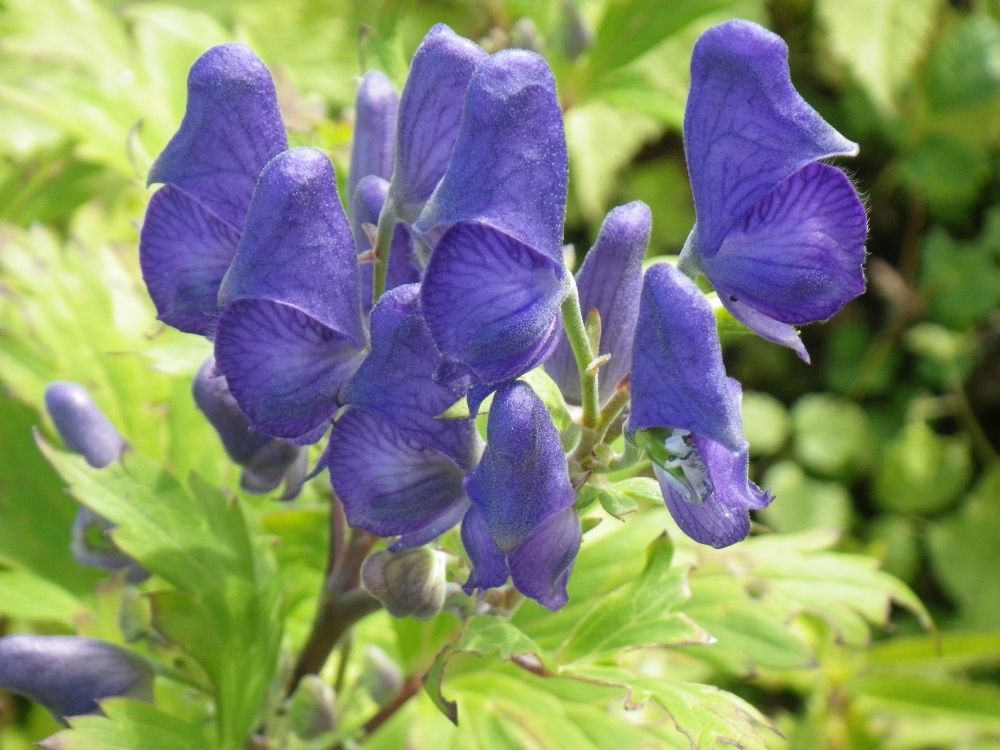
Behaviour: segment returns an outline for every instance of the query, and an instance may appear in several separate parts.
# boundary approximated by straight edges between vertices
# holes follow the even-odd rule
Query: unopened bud
[[[194,379],[192,390],[195,402],[215,429],[229,458],[244,469],[241,479],[241,489],[252,494],[265,494],[274,490],[285,480],[287,489],[282,499],[291,499],[297,495],[306,471],[307,454],[305,449],[253,430],[250,421],[230,393],[224,376],[216,372],[214,357],[208,357]]]
[[[404,680],[402,672],[397,664],[381,649],[376,646],[368,646],[365,651],[366,665],[361,677],[361,682],[375,703],[381,706],[388,704],[402,689]]]
[[[440,612],[444,604],[447,585],[445,574],[445,555],[425,547],[420,547],[399,552],[378,551],[370,555],[365,561],[362,568],[362,579],[366,588],[382,601],[387,611],[393,616],[399,618],[411,616],[419,620],[430,619]]]
[[[75,383],[56,381],[47,386],[44,396],[47,410],[60,436],[68,450],[82,455],[93,468],[102,468],[115,461],[119,460],[128,444],[114,426],[100,410],[84,387]]]
[[[577,5],[573,0],[565,0],[562,5],[563,21],[563,51],[568,60],[574,60],[590,49],[594,41],[594,34]]]
[[[336,728],[335,696],[334,689],[316,675],[306,675],[301,680],[288,705],[288,713],[292,728],[296,735],[303,739],[313,739],[332,731]]]
[[[154,673],[149,664],[135,654],[100,640],[70,636],[12,635],[0,639],[0,688],[22,695],[44,706],[61,722],[70,717],[100,712],[98,701],[111,697],[124,697],[152,703]]]
[[[126,582],[133,584],[139,584],[149,578],[149,573],[136,561],[117,547],[108,534],[115,528],[113,523],[86,507],[81,507],[77,513],[72,529],[71,553],[76,561],[82,565],[93,568],[107,570],[126,570]]]

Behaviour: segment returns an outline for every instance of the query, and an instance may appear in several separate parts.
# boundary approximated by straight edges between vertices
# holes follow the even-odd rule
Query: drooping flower
[[[462,539],[474,568],[464,588],[466,592],[500,586],[511,578],[517,590],[552,610],[560,609],[569,599],[565,588],[581,543],[581,526],[574,507],[576,496],[569,479],[566,460],[558,433],[545,406],[527,384],[517,381],[502,386],[496,391],[487,428],[487,444],[481,462],[465,483],[472,505],[462,523]]]
[[[864,291],[863,261],[867,224],[865,210],[846,174],[819,161],[837,155],[855,155],[859,148],[832,128],[794,89],[789,75],[787,45],[776,35],[748,21],[730,21],[705,32],[695,45],[691,63],[691,85],[684,122],[684,143],[697,220],[682,252],[679,267],[692,274],[701,272],[711,281],[727,310],[764,338],[792,348],[807,362],[808,356],[793,326],[827,319]]]
[[[57,720],[65,722],[65,718],[100,712],[98,701],[111,697],[124,697],[152,703],[154,672],[149,664],[135,654],[103,641],[74,636],[11,635],[0,639],[0,688],[26,696],[49,710]]]
[[[262,172],[247,216],[246,227],[236,255],[219,289],[220,314],[215,337],[215,358],[233,397],[258,431],[305,445],[320,439],[337,407],[339,389],[360,363],[367,340],[361,315],[358,268],[354,245],[347,219],[338,198],[333,167],[327,155],[312,148],[295,148],[276,156]]]
[[[725,375],[715,317],[706,298],[688,278],[667,264],[651,266],[644,279],[632,355],[631,408],[626,431],[648,452],[668,508],[681,529],[696,541],[719,548],[736,543],[749,534],[749,510],[765,508],[774,498],[748,479],[748,446],[743,436],[739,384]]]
[[[437,345],[448,362],[471,375],[481,397],[500,384],[517,377],[543,361],[559,338],[560,306],[568,291],[562,251],[562,238],[567,186],[567,153],[562,118],[553,75],[544,60],[534,53],[511,50],[495,54],[477,68],[467,90],[461,125],[448,168],[414,227],[434,248],[425,272],[421,293],[424,314]]]
[[[599,398],[603,404],[613,395],[619,382],[628,374],[631,363],[632,340],[637,317],[642,279],[642,265],[651,232],[652,216],[648,206],[639,200],[614,209],[606,216],[594,245],[587,254],[576,277],[581,309],[585,317],[594,309],[600,314],[601,336],[598,355],[611,354],[611,359],[599,371]],[[544,367],[559,386],[568,401],[579,404],[581,400],[579,369],[568,341],[564,333]]]
[[[90,466],[99,470],[121,459],[129,445],[100,409],[83,386],[72,382],[54,381],[47,386],[44,396],[47,411],[67,449],[84,457]],[[149,578],[148,572],[132,558],[118,548],[110,536],[115,527],[113,523],[86,507],[80,506],[73,523],[70,549],[75,560],[81,565],[104,570],[126,570],[126,581],[135,585]]]
[[[211,336],[219,312],[216,293],[236,251],[258,176],[269,160],[288,147],[272,79],[264,63],[245,45],[227,44],[211,48],[196,61],[189,74],[187,108],[180,128],[149,170],[148,183],[164,183],[149,202],[140,237],[140,259],[143,277],[161,320],[182,331]]]
[[[425,544],[456,524],[470,505],[462,485],[465,474],[477,461],[482,446],[472,419],[439,419],[435,418],[464,395],[468,378],[436,383],[432,376],[443,362],[420,311],[419,287],[413,283],[390,290],[377,303],[371,313],[371,352],[343,389],[342,400],[348,406],[336,422],[328,446],[328,463],[332,485],[343,504],[349,524],[383,537],[401,536],[391,549],[396,550]]]
[[[229,392],[225,377],[216,371],[214,357],[209,357],[203,364],[193,382],[192,391],[195,403],[215,429],[229,458],[243,468],[240,484],[243,490],[252,494],[265,494],[274,490],[284,481],[287,489],[281,499],[292,499],[297,495],[307,472],[307,450],[287,442],[252,430],[249,418],[245,415]]]

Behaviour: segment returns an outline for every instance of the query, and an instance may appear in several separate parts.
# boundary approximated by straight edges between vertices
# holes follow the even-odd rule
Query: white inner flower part
[[[692,438],[691,433],[685,430],[674,429],[671,434],[664,442],[664,448],[671,458],[659,464],[663,471],[657,473],[687,502],[701,505],[712,495],[713,491],[706,469]]]

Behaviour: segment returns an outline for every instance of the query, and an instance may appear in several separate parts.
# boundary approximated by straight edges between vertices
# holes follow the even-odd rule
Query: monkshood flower
[[[229,458],[243,468],[240,484],[245,491],[252,494],[265,494],[275,490],[284,480],[286,487],[282,500],[289,500],[298,495],[307,472],[308,455],[305,449],[253,430],[248,419],[229,392],[225,377],[216,371],[214,357],[208,357],[194,379],[192,390],[195,403],[215,429]]]
[[[514,50],[496,53],[475,70],[467,91],[460,128],[448,168],[414,227],[434,248],[425,271],[421,294],[424,317],[444,358],[457,370],[471,375],[478,392],[470,397],[470,406],[501,383],[518,377],[543,361],[558,340],[561,304],[569,290],[562,251],[563,224],[567,192],[567,153],[561,113],[553,74],[543,59],[534,53]]]
[[[708,30],[696,43],[691,62],[691,84],[684,121],[684,143],[697,220],[682,252],[679,267],[691,274],[701,272],[711,281],[727,310],[761,336],[794,349],[804,361],[809,358],[793,326],[828,319],[865,289],[863,267],[867,226],[865,210],[846,174],[819,161],[837,155],[856,155],[858,147],[827,124],[797,93],[790,80],[787,45],[776,35],[748,21],[732,21]]]
[[[774,498],[748,480],[748,446],[743,436],[739,384],[725,375],[715,317],[708,301],[691,280],[667,264],[651,266],[644,279],[632,355],[631,408],[626,431],[649,454],[668,509],[682,530],[696,541],[721,549],[747,537],[750,527],[748,510],[765,508]]]
[[[211,336],[219,312],[217,298],[220,283],[236,252],[258,176],[269,160],[289,147],[272,80],[266,67],[246,45],[227,44],[211,48],[196,61],[189,74],[187,108],[180,128],[151,167],[147,183],[163,183],[148,205],[140,238],[140,260],[144,279],[161,320],[182,331]]]
[[[97,701],[112,697],[123,697],[152,703],[154,671],[146,661],[130,652],[103,641],[72,636],[12,635],[0,638],[0,689],[20,694],[40,704],[50,711],[57,720],[64,722],[66,718],[101,712]]]
[[[314,148],[296,148],[279,154],[267,164],[258,181],[238,250],[219,290],[220,314],[215,335],[215,358],[233,397],[258,431],[304,445],[320,439],[337,408],[339,389],[360,363],[368,340],[361,316],[358,264],[350,227],[338,197],[334,169],[328,157]]]
[[[516,382],[502,385],[495,394],[487,427],[487,445],[481,462],[467,480],[466,489],[473,504],[462,523],[462,540],[474,568],[464,587],[465,592],[501,586],[510,578],[518,591],[552,610],[560,609],[569,599],[565,588],[581,542],[581,527],[575,508],[576,494],[571,485],[559,435],[545,406],[526,383]]]
[[[395,155],[395,141],[399,103],[399,94],[386,76],[378,71],[370,71],[363,77],[358,89],[355,106],[355,124],[348,181],[348,196],[353,200],[358,185],[364,177],[373,176],[388,180],[392,177]]]
[[[585,317],[594,309],[599,313],[601,324],[601,334],[598,355],[610,355],[611,359],[599,370],[599,399],[602,404],[614,394],[618,383],[629,373],[633,337],[639,306],[639,295],[642,283],[642,264],[649,241],[653,221],[649,207],[640,200],[614,209],[606,216],[594,245],[587,254],[576,277],[581,309]],[[556,382],[569,402],[579,404],[582,399],[579,370],[572,350],[564,333],[551,356],[545,363],[546,370]]]
[[[405,549],[427,543],[457,524],[470,505],[462,484],[466,472],[476,464],[482,447],[472,419],[439,419],[435,418],[465,394],[467,377],[439,383],[432,376],[443,362],[420,311],[419,286],[411,283],[388,291],[376,304],[371,313],[372,350],[343,390],[342,399],[348,405],[333,427],[327,453],[331,484],[342,502],[349,524],[383,537],[401,536],[391,550]]]
[[[400,101],[394,153],[395,160],[390,189],[390,211],[401,220],[412,224],[446,172],[458,135],[467,88],[475,70],[488,56],[478,45],[457,35],[444,24],[437,24],[427,34],[414,55]]]
[[[47,386],[44,396],[47,411],[67,449],[84,457],[90,466],[99,470],[120,459],[129,445],[99,408],[84,387],[76,383],[57,381]],[[80,507],[74,520],[71,539],[71,552],[75,560],[83,566],[107,570],[126,570],[126,580],[130,583],[140,583],[149,577],[149,573],[133,559],[117,548],[109,534],[115,527],[111,522],[86,507]]]

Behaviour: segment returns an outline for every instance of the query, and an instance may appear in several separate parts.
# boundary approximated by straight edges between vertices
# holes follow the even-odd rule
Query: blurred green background
[[[33,424],[51,433],[38,411],[45,383],[58,378],[82,381],[131,441],[184,476],[193,468],[212,481],[224,480],[216,440],[191,403],[186,379],[207,352],[206,345],[156,324],[138,274],[137,229],[148,195],[143,176],[184,113],[186,69],[207,46],[233,40],[249,43],[272,69],[293,143],[325,149],[345,177],[357,75],[377,66],[401,85],[411,53],[432,23],[443,22],[492,51],[515,45],[544,53],[556,73],[565,110],[571,169],[567,238],[583,253],[608,209],[632,199],[646,200],[655,216],[650,256],[677,253],[694,221],[680,135],[691,46],[705,28],[733,16],[759,21],[788,41],[794,84],[828,121],[861,146],[860,157],[843,163],[869,207],[868,292],[828,323],[803,330],[814,364],[806,367],[789,351],[751,336],[729,333],[724,342],[729,373],[742,381],[753,477],[779,497],[758,522],[782,533],[826,528],[840,533],[838,550],[868,555],[911,586],[930,610],[940,630],[940,649],[909,614],[892,612],[893,629],[870,645],[815,622],[807,630],[816,658],[804,668],[761,657],[761,665],[676,663],[678,674],[723,685],[774,717],[787,738],[767,738],[774,748],[1000,748],[1000,189],[1000,1],[946,0],[477,0],[431,1],[267,0],[127,3],[93,0],[1,0],[0,13],[0,628],[27,621],[37,630],[63,632],[78,600],[92,601],[97,574],[72,563],[67,536],[75,507],[30,438]],[[0,749],[21,748],[54,730],[50,719],[17,699],[0,696]],[[99,616],[83,632],[106,633]]]

